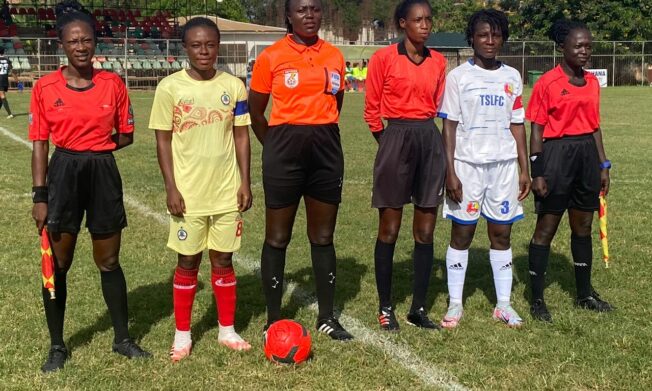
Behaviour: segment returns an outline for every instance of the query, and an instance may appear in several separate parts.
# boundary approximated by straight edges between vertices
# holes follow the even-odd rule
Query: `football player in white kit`
[[[510,240],[512,223],[523,218],[523,210],[520,202],[527,196],[530,190],[522,97],[522,83],[519,71],[495,59],[509,35],[507,18],[503,12],[491,9],[477,11],[470,19],[466,31],[467,40],[474,50],[473,58],[448,73],[442,108],[439,115],[444,121],[444,141],[447,157],[446,199],[442,215],[452,221],[451,239],[446,257],[449,297],[449,308],[441,323],[444,328],[455,328],[463,315],[463,289],[469,250],[480,215],[486,219],[491,247],[489,253],[498,303],[493,312],[493,318],[513,327],[520,327],[523,321],[510,304],[512,281],[512,255]]]

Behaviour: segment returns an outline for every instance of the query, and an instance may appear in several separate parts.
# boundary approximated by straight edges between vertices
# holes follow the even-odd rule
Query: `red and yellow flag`
[[[41,263],[42,273],[43,287],[49,291],[50,295],[50,299],[54,300],[56,298],[55,294],[54,277],[54,259],[50,244],[46,228],[41,231]]]
[[[607,204],[606,199],[602,191],[599,198],[600,202],[599,213],[599,223],[600,231],[599,231],[603,254],[603,260],[605,264],[605,268],[609,268],[609,251],[608,247],[607,224]]]

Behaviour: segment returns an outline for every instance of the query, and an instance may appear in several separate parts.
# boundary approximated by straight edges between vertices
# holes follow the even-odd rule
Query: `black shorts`
[[[7,84],[0,83],[0,91],[7,93],[6,92],[8,91],[9,87],[9,85]]]
[[[417,206],[425,208],[436,207],[442,202],[446,168],[446,159],[441,135],[434,122],[431,118],[430,120],[390,120],[379,141],[379,146],[374,165],[373,182],[372,207],[379,208],[399,208],[411,202]]]
[[[316,125],[296,125],[284,124],[277,126],[270,127],[265,137],[262,158],[263,182],[266,206],[270,208],[281,208],[297,204],[302,196],[305,195],[330,204],[339,204],[341,200],[344,166],[344,160],[340,140],[338,124]]]
[[[126,216],[123,201],[122,181],[113,155],[109,152],[78,152],[56,148],[49,163],[48,172],[48,217],[47,224],[49,232],[57,232],[78,233],[85,213],[86,213],[86,226],[91,234],[102,234],[118,232],[127,226]]]
[[[537,214],[561,214],[567,209],[576,209],[584,211],[595,211],[599,209],[599,193],[601,189],[600,162],[593,134],[577,136],[569,136],[556,139],[546,139],[543,145],[544,177],[547,185],[548,193],[545,198],[535,196],[535,209]]]

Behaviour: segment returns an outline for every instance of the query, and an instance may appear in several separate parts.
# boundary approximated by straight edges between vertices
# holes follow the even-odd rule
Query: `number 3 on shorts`
[[[509,212],[509,201],[503,201],[501,204],[502,208],[501,206],[500,212],[503,214],[508,214]]]

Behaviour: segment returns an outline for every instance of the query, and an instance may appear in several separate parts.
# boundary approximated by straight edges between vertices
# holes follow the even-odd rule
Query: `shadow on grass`
[[[574,267],[572,261],[565,255],[557,253],[551,252],[548,266],[545,278],[545,287],[547,288],[552,284],[558,284],[563,291],[567,293],[570,298],[575,299],[576,295],[576,289],[574,273]],[[524,290],[524,298],[531,303],[531,287],[528,260],[528,255],[516,257],[514,261],[515,267],[515,273],[517,277],[522,283],[527,285],[527,289]]]
[[[170,316],[173,312],[172,297],[172,275],[167,281],[163,281],[139,287],[128,292],[128,300],[130,319],[130,325],[129,330],[131,337],[136,340],[140,340],[150,332],[153,326],[162,319]],[[94,322],[94,324],[80,330],[70,337],[67,345],[72,349],[88,344],[93,338],[95,334],[112,329],[111,319],[107,309],[103,315]],[[198,292],[203,289],[203,285],[200,281],[197,288]]]
[[[266,313],[266,305],[259,274],[254,273],[239,274],[237,282],[238,286],[238,296],[235,326],[237,331],[245,330],[252,326],[258,328],[262,332],[263,324],[258,325],[253,323],[253,319]],[[337,280],[335,304],[336,309],[344,309],[346,303],[358,295],[362,277],[367,272],[367,266],[362,264],[351,258],[346,258],[337,260]],[[305,300],[306,293],[314,296],[315,287],[314,278],[311,265],[292,273],[286,273],[285,278],[286,284],[290,281],[296,283],[298,289],[294,290],[287,306],[282,309],[283,318],[291,319],[295,318],[299,310],[308,305]],[[217,327],[217,317],[216,307],[214,301],[198,322],[193,324],[193,340],[196,344],[203,338],[204,334],[213,328]]]

